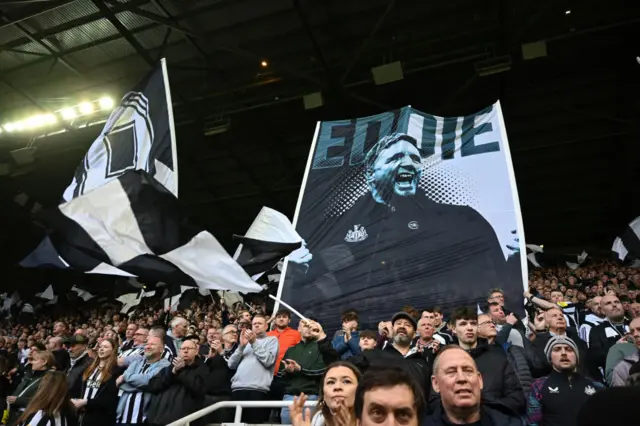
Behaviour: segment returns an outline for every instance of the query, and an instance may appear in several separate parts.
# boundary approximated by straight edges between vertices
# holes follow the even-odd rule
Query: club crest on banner
[[[361,225],[354,225],[354,229],[348,231],[346,236],[344,240],[347,242],[360,242],[366,240],[368,236],[366,229]]]

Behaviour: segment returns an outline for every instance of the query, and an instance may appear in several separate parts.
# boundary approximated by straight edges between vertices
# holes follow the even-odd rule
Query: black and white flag
[[[240,243],[235,253],[234,257],[249,275],[257,279],[264,273],[275,267],[279,261],[302,246],[302,239],[298,234],[288,218],[280,212],[267,207],[263,207],[244,236],[234,235],[234,239]]]
[[[35,253],[23,262],[23,266],[51,265],[56,262],[85,272],[139,277],[144,282],[163,282],[173,286],[197,286],[208,289],[253,292],[262,290],[231,257],[211,234],[202,229],[189,225],[178,203],[178,164],[166,63],[163,59],[157,69],[126,95],[111,114],[102,132],[89,149],[63,196],[64,202],[46,220],[51,229],[50,242],[45,241],[38,247],[49,253]]]
[[[627,225],[623,232],[614,240],[612,248],[615,257],[621,261],[632,261],[640,259],[640,217],[637,217]]]

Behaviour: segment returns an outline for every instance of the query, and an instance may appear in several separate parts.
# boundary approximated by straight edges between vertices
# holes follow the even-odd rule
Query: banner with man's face
[[[373,327],[407,305],[420,309],[438,306],[447,313],[457,306],[486,305],[488,292],[494,288],[503,288],[510,310],[521,311],[526,269],[523,228],[512,165],[500,105],[497,103],[473,115],[457,117],[437,117],[409,108],[358,119],[318,123],[294,219],[296,230],[304,240],[303,248],[289,256],[281,281],[283,300],[324,324],[338,325],[342,311],[355,308],[363,323]]]

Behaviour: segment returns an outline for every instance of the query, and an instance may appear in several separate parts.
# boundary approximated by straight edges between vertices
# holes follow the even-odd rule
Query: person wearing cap
[[[417,324],[415,318],[406,312],[398,312],[393,317],[391,323],[385,322],[380,323],[378,331],[386,337],[378,348],[364,351],[357,355],[348,359],[364,373],[369,369],[385,368],[391,365],[398,366],[412,376],[422,388],[424,394],[428,395],[431,387],[432,353],[419,351],[417,347],[412,345],[415,336]]]
[[[81,398],[82,386],[82,375],[85,369],[91,364],[92,360],[88,354],[87,349],[89,341],[84,335],[76,334],[66,341],[70,357],[70,366],[66,372],[70,398]]]
[[[527,424],[531,426],[569,426],[576,425],[576,420],[579,412],[590,397],[603,388],[601,383],[590,380],[578,372],[577,367],[580,361],[579,349],[575,341],[566,336],[556,335],[551,338],[546,345],[544,351],[547,358],[553,369],[549,375],[535,380],[528,398],[527,407]]]

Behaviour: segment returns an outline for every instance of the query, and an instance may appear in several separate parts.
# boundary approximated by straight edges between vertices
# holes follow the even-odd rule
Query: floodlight
[[[15,124],[10,122],[11,123],[6,123],[4,126],[5,131],[10,132],[12,132],[17,129],[15,129]]]
[[[261,67],[265,68],[268,67],[268,62],[266,60],[262,60],[260,64],[261,66]]]
[[[53,114],[49,113],[42,116],[45,125],[46,124],[54,124],[58,122],[57,117]]]
[[[89,114],[93,113],[94,109],[94,107],[92,103],[90,102],[84,102],[79,105],[79,109],[82,114]]]
[[[25,127],[25,123],[23,122],[18,121],[18,122],[13,123],[14,127],[14,129],[20,131],[24,129]]]
[[[114,102],[112,98],[108,97],[101,97],[99,101],[100,108],[103,110],[111,110],[114,106]]]
[[[35,128],[39,127],[44,124],[44,119],[42,115],[38,115],[25,119],[24,124],[26,128]]]
[[[74,119],[77,115],[76,110],[72,107],[68,107],[70,108],[65,108],[60,111],[62,118],[66,120],[70,120]]]

